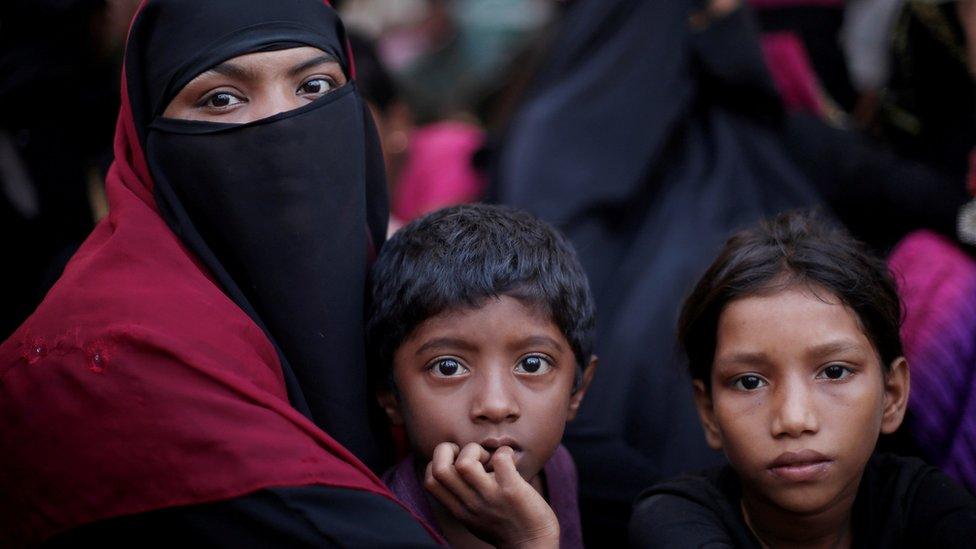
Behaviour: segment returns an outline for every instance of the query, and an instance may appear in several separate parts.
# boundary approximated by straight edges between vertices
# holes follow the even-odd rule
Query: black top
[[[232,500],[170,508],[95,522],[64,533],[46,542],[43,547],[176,547],[187,544],[194,547],[392,547],[401,548],[438,546],[421,525],[394,502],[381,496],[363,491],[321,486],[264,489]]]
[[[853,510],[853,546],[889,548],[906,547],[972,547],[976,540],[976,498],[942,472],[918,459],[882,454],[872,458],[864,473]],[[744,521],[740,507],[741,489],[739,479],[734,470],[728,465],[693,476],[686,476],[659,484],[645,491],[638,500],[630,524],[630,544],[635,547],[726,547],[759,548],[760,544]]]

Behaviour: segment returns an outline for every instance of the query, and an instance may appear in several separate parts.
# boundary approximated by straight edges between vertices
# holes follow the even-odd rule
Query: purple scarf
[[[944,237],[928,231],[920,231],[907,236],[894,250],[889,260],[889,265],[895,276],[905,307],[905,320],[902,327],[903,343],[911,374],[911,387],[909,407],[913,417],[910,427],[920,446],[930,460],[971,490],[976,490],[976,354],[976,262]]]

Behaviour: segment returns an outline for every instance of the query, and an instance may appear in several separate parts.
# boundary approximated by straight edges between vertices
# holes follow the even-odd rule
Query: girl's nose
[[[775,392],[773,400],[774,407],[771,425],[771,434],[775,437],[799,437],[805,434],[813,434],[819,431],[819,417],[816,407],[814,389],[804,380],[797,379],[784,381]]]

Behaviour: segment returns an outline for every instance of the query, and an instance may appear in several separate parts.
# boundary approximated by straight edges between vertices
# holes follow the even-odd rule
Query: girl
[[[631,539],[636,546],[696,547],[711,544],[740,547],[969,546],[976,537],[976,500],[942,473],[916,459],[873,454],[880,433],[894,433],[904,417],[909,391],[909,374],[899,338],[900,303],[884,263],[868,255],[861,245],[823,220],[804,214],[787,214],[733,236],[685,302],[679,323],[679,336],[689,360],[697,408],[709,446],[724,451],[729,464],[720,469],[659,484],[642,494],[631,522]]]

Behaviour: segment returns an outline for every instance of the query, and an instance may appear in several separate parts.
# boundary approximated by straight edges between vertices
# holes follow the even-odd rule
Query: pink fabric
[[[822,116],[824,111],[821,99],[820,82],[813,69],[805,48],[800,38],[792,32],[773,32],[763,34],[761,38],[762,49],[768,69],[787,109],[794,112],[802,112]]]
[[[976,490],[976,261],[964,253],[949,239],[928,231],[920,231],[907,236],[894,250],[889,260],[905,306],[905,318],[902,329],[903,342],[911,373],[910,409],[912,413],[912,432],[929,459],[972,490]]]
[[[430,212],[447,206],[479,200],[484,191],[485,183],[483,176],[472,167],[472,156],[482,145],[485,139],[482,130],[475,125],[454,121],[447,121],[432,124],[416,130],[410,138],[406,161],[394,191],[392,213],[404,223]]]

